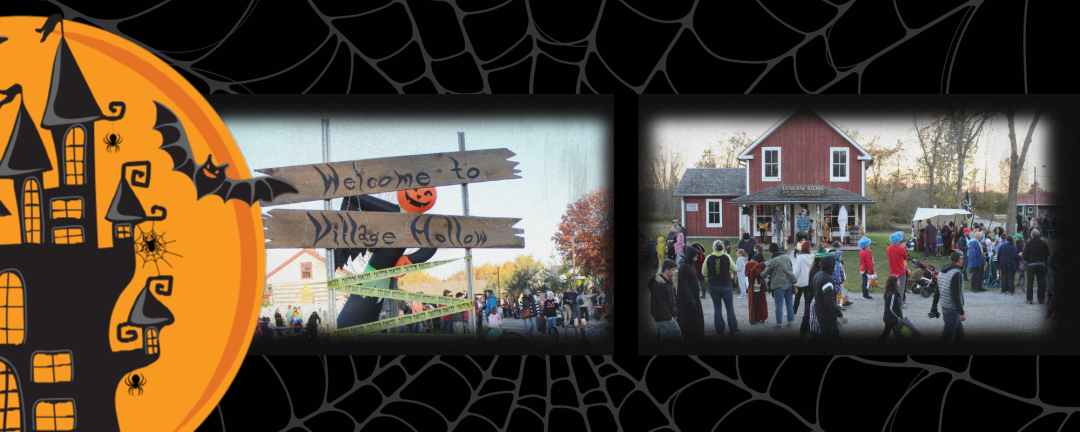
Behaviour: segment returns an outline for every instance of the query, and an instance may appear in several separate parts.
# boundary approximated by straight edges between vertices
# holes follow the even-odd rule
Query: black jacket
[[[886,290],[884,297],[884,305],[883,322],[887,324],[895,324],[899,322],[898,318],[902,320],[903,318],[902,305],[902,299],[900,295],[894,292]]]
[[[675,257],[677,253],[674,246],[677,241],[677,233],[673,232],[669,232],[666,238],[667,241],[670,241],[670,243],[665,242],[666,246],[667,246],[666,251],[667,251],[666,255],[669,259]]]
[[[1033,263],[1046,263],[1049,257],[1049,250],[1047,244],[1041,238],[1035,239],[1029,240],[1025,246],[1023,258],[1029,266]]]
[[[934,294],[931,312],[937,312],[940,295],[943,290],[947,290],[946,295],[950,296],[952,301],[951,304],[957,306],[957,312],[961,315],[965,315],[963,307],[962,293],[963,289],[963,278],[958,274],[951,278],[950,287],[940,287]],[[939,276],[953,269],[957,269],[962,268],[958,265],[953,263],[948,263],[940,271]]]
[[[695,259],[700,252],[692,246],[685,246],[684,251],[684,263],[679,267],[678,276],[677,309],[677,315],[681,332],[686,339],[695,340],[704,339],[704,318],[700,298],[700,290],[693,263]]]
[[[814,311],[818,320],[818,324],[823,334],[835,335],[839,333],[839,329],[836,322],[837,318],[843,317],[842,311],[836,301],[835,295],[839,287],[833,285],[833,279],[832,275],[835,265],[835,255],[828,255],[822,259],[821,270],[815,275],[811,285],[813,286],[815,298],[815,307]],[[831,287],[828,291],[823,290],[826,287]]]
[[[650,312],[654,320],[658,322],[664,321],[668,321],[677,315],[676,303],[674,295],[672,283],[661,275],[659,277],[664,280],[664,283],[658,283],[655,276],[650,276],[646,286],[651,292],[651,299]]]

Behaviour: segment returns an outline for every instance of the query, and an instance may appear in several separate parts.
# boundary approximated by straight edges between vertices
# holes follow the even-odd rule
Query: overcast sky
[[[331,161],[342,161],[458,151],[457,131],[465,132],[466,150],[507,148],[517,154],[509,159],[516,162],[522,178],[469,184],[470,212],[474,216],[522,218],[514,227],[524,229],[525,249],[473,249],[474,265],[479,266],[487,262],[502,263],[520,255],[532,254],[536,258],[550,263],[554,243],[550,240],[568,205],[590,191],[610,182],[610,125],[603,121],[578,114],[507,114],[481,115],[451,110],[412,116],[371,112],[351,112],[313,106],[295,110],[269,112],[253,115],[242,110],[215,106],[238,145],[254,176],[256,169],[317,163],[321,163],[321,117],[330,117]],[[436,203],[428,214],[462,215],[462,186],[438,186]],[[272,270],[300,250],[295,249],[267,249],[267,271]],[[445,278],[465,268],[463,261],[426,270],[437,278]],[[432,261],[464,257],[464,248],[439,249]],[[323,209],[323,201],[262,208],[264,212],[274,208]],[[341,199],[333,200],[333,210],[339,209]],[[363,99],[349,99],[368,105]]]
[[[793,109],[792,104],[777,104],[775,108],[760,108],[737,113],[696,114],[683,112],[652,117],[643,137],[647,149],[655,149],[658,144],[683,153],[685,166],[692,168],[706,147],[739,132],[745,132],[752,140],[757,139]],[[922,156],[912,122],[911,114],[877,114],[855,111],[849,108],[821,108],[815,109],[842,129],[859,130],[861,135],[860,144],[864,144],[873,136],[880,135],[882,143],[893,143],[899,139],[906,143],[908,158],[915,164],[914,158]],[[1011,149],[1006,118],[1002,113],[987,121],[974,162],[980,170],[989,167],[987,183],[991,189],[997,182],[997,162],[1010,155]],[[1028,179],[1023,183],[1030,184],[1036,166],[1046,191],[1054,191],[1053,177],[1045,179],[1044,175],[1052,175],[1048,142],[1052,128],[1052,117],[1044,114],[1036,127],[1026,160]],[[1015,120],[1019,152],[1033,113],[1018,115]]]

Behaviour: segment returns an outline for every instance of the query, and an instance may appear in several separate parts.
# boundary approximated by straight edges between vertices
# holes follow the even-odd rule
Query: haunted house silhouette
[[[52,161],[21,95],[15,124],[0,161],[0,187],[14,186],[15,202],[0,203],[0,217],[19,218],[19,244],[0,245],[0,382],[0,430],[74,430],[118,430],[115,399],[126,374],[157,361],[160,355],[160,331],[175,319],[158,297],[172,294],[172,276],[149,277],[122,324],[113,331],[110,320],[114,307],[129,307],[116,301],[132,281],[137,264],[135,228],[142,222],[164,220],[165,208],[153,206],[151,213],[161,212],[160,216],[147,216],[132,187],[149,187],[150,162],[129,162],[122,167],[121,178],[104,221],[111,224],[112,248],[99,248],[95,160],[95,122],[121,120],[126,106],[121,102],[110,102],[109,109],[120,114],[104,115],[61,33],[53,66],[47,103],[39,125],[50,132],[58,161]],[[114,352],[109,345],[111,336],[126,342],[142,338],[142,349]],[[43,173],[58,169],[59,186],[45,189]],[[124,176],[131,169],[131,184]]]

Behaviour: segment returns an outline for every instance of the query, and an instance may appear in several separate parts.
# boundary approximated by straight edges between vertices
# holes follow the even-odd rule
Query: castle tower
[[[54,61],[48,98],[40,126],[52,134],[60,171],[58,187],[48,190],[43,205],[48,214],[70,214],[73,208],[78,208],[79,219],[71,218],[51,224],[51,232],[43,232],[43,238],[50,243],[81,243],[90,248],[97,248],[97,226],[95,182],[95,140],[94,125],[97,120],[120,120],[124,115],[123,103],[111,102],[110,107],[118,106],[122,109],[117,116],[109,117],[103,114],[65,39],[61,36]]]
[[[24,104],[20,102],[19,111],[5,151],[0,160],[0,178],[13,179],[16,204],[13,214],[19,218],[22,244],[34,244],[51,243],[51,238],[46,236],[49,227],[54,222],[49,216],[45,206],[42,174],[53,169],[42,140]]]

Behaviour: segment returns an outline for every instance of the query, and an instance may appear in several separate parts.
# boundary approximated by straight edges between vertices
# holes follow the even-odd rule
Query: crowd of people
[[[765,323],[768,312],[766,294],[772,294],[775,310],[775,329],[792,328],[799,305],[803,304],[803,314],[798,336],[825,345],[840,341],[840,328],[848,322],[843,313],[852,303],[843,284],[847,281],[839,242],[822,244],[815,252],[807,232],[798,231],[795,244],[788,244],[787,253],[782,253],[777,243],[769,244],[770,258],[765,260],[762,246],[745,232],[733,255],[730,241],[715,240],[708,255],[701,244],[684,245],[676,259],[662,259],[656,274],[645,283],[651,294],[650,314],[657,324],[657,340],[663,347],[680,342],[702,342],[705,336],[702,300],[708,292],[713,301],[714,327],[718,335],[736,335],[740,333],[732,299],[736,291],[749,299],[748,321],[752,324]],[[985,286],[1001,286],[1001,294],[1014,296],[1017,277],[1029,304],[1047,302],[1046,281],[1047,267],[1054,268],[1054,260],[1040,230],[1047,220],[1041,221],[1017,221],[1021,231],[1009,238],[1000,226],[988,232],[981,224],[944,224],[939,230],[928,219],[923,238],[927,260],[947,259],[937,276],[938,289],[934,293],[929,318],[941,318],[944,324],[940,340],[944,345],[955,346],[962,344],[966,317],[964,309],[964,282],[971,280],[970,293],[987,292]],[[901,231],[890,235],[886,251],[888,271],[884,289],[883,330],[878,342],[885,342],[890,333],[903,344],[911,342],[912,325],[905,318],[906,294],[922,273],[913,276],[907,244]],[[878,285],[870,238],[864,237],[859,242],[858,260],[863,300],[873,300],[868,290]],[[674,222],[672,232],[677,234],[672,244],[684,243],[680,227]]]
[[[314,339],[320,333],[325,332],[320,314],[313,307],[306,320],[300,305],[287,305],[284,314],[280,308],[275,309],[274,317],[263,316],[258,319],[254,336],[255,340],[270,340],[276,337],[285,337],[296,335]],[[280,329],[285,329],[280,332],[275,330]]]

